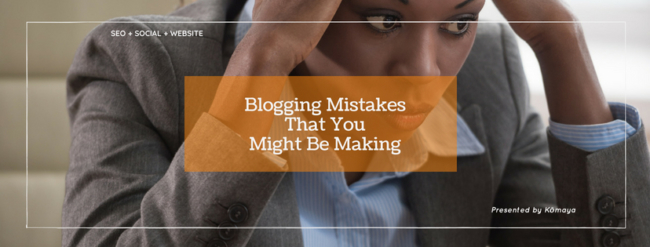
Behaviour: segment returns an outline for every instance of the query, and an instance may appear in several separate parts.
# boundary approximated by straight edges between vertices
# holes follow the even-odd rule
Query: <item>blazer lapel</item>
[[[492,180],[492,169],[490,161],[490,154],[478,105],[471,105],[461,110],[460,115],[487,151],[480,155],[457,157],[457,172],[413,172],[404,179],[404,187],[410,207],[419,227],[432,227],[428,229],[418,229],[417,235],[420,246],[486,246],[488,239],[489,229],[475,230],[449,229],[442,230],[434,228],[457,227],[490,227],[491,215],[489,209],[492,204],[493,193]]]

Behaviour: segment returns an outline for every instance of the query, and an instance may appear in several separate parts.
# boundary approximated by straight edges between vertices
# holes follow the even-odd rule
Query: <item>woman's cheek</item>
[[[438,56],[438,63],[441,67],[441,76],[456,76],[459,72],[467,58],[470,52],[473,45],[475,34],[474,36],[473,32],[464,37],[460,37],[461,40],[452,40],[448,46],[441,53],[442,56]],[[458,39],[454,37],[453,39]]]

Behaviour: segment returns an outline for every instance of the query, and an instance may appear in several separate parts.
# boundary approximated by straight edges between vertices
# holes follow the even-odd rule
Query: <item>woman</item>
[[[552,121],[548,143],[539,116],[530,109],[513,36],[503,26],[475,24],[484,0],[453,1],[352,0],[336,1],[256,1],[252,17],[256,21],[273,21],[249,26],[191,21],[231,20],[239,16],[243,2],[206,0],[185,7],[168,16],[122,18],[95,28],[82,45],[69,72],[69,103],[73,138],[63,217],[65,227],[106,227],[110,229],[64,229],[63,245],[174,246],[403,246],[533,246],[561,245],[578,246],[642,246],[650,244],[644,211],[650,204],[644,195],[650,188],[648,156],[643,127],[630,106],[627,122],[622,121],[627,105],[606,103],[601,91],[578,23],[513,23],[510,27],[534,49],[541,67]],[[258,111],[243,113],[247,97],[271,101],[299,99],[320,100],[330,95],[356,100],[368,96],[375,86],[353,83],[297,83],[287,76],[458,76],[458,145],[451,159],[442,151],[418,145],[437,141],[427,136],[423,118],[444,104],[456,104],[440,98],[450,82],[437,84],[430,81],[387,82],[379,93],[385,98],[400,94],[408,110],[402,115],[361,114],[355,117],[391,130],[379,138],[402,140],[408,153],[404,159],[386,157],[384,152],[287,152],[279,156],[251,149],[250,141],[273,135],[278,124],[272,112]],[[574,21],[570,12],[558,1],[518,1],[500,0],[494,2],[509,21]],[[109,37],[110,30],[171,30],[203,30],[204,36],[184,38],[160,37]],[[224,75],[222,82],[203,88],[203,96],[187,97],[187,76]],[[421,167],[451,160],[457,162],[456,173],[418,172]],[[185,121],[184,115],[197,113],[183,108],[191,100],[206,108],[198,120]],[[375,164],[392,164],[402,161],[414,169],[371,171]],[[335,168],[326,172],[285,173],[300,165]],[[214,170],[227,171],[226,167],[252,168],[249,172],[185,172]],[[614,229],[560,230],[556,227],[602,227]],[[507,227],[552,227],[538,230],[514,230]],[[329,131],[318,132],[325,141],[335,139]],[[279,76],[262,81],[243,76]],[[329,24],[330,20],[358,22],[351,24]],[[312,23],[281,23],[298,20],[319,21]],[[475,227],[479,229],[443,229],[447,227]],[[181,23],[151,23],[159,20]],[[314,114],[307,114],[305,119],[314,120]],[[600,145],[584,145],[594,141]]]

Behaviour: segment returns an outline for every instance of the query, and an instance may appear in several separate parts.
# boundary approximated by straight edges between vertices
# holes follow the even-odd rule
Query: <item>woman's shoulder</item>
[[[86,47],[100,48],[110,55],[117,55],[133,57],[149,57],[157,51],[166,53],[199,51],[200,44],[207,43],[220,45],[223,41],[223,24],[207,21],[198,21],[190,17],[168,15],[164,16],[154,15],[133,16],[113,18],[100,24],[91,31],[80,45],[77,55]]]
[[[144,15],[136,16],[115,18],[102,23],[93,29],[81,43],[74,57],[73,62],[68,73],[68,82],[74,86],[74,81],[87,81],[83,78],[88,78],[137,84],[145,83],[142,78],[165,78],[177,81],[188,75],[219,75],[223,68],[222,45],[223,27],[218,23],[199,21],[190,17],[169,15],[165,16]]]
[[[222,45],[227,35],[225,22],[218,21],[226,18],[225,5],[216,1],[199,1],[176,10],[167,15],[143,15],[113,18],[100,24],[91,31],[82,42],[75,56],[69,75],[75,75],[76,69],[86,70],[93,69],[86,64],[100,64],[103,70],[110,72],[129,73],[159,72],[163,70],[172,71],[178,69],[183,69],[183,64],[193,64],[195,68],[197,64],[207,63],[208,59],[222,61]],[[112,71],[110,67],[119,67]],[[122,78],[130,76],[122,74]]]
[[[167,133],[176,133],[181,119],[185,76],[215,76],[222,75],[224,70],[224,59],[221,42],[215,39],[218,32],[224,30],[211,22],[197,22],[192,18],[181,16],[133,16],[115,18],[100,24],[89,33],[79,46],[67,75],[68,99],[70,113],[72,117],[79,107],[73,102],[80,102],[89,91],[103,92],[107,89],[118,87],[122,89],[119,92],[135,99],[146,116],[153,123],[161,125],[156,127],[159,131]],[[108,103],[122,104],[118,102],[103,102]],[[130,109],[123,109],[126,113]],[[115,95],[115,99],[121,98]]]

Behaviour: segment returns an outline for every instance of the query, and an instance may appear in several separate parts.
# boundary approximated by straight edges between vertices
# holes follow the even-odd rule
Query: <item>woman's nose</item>
[[[389,76],[440,76],[441,74],[437,59],[437,50],[436,52],[437,43],[435,35],[428,30],[419,32],[417,36],[411,37],[404,42],[395,52],[395,57],[388,70]]]

